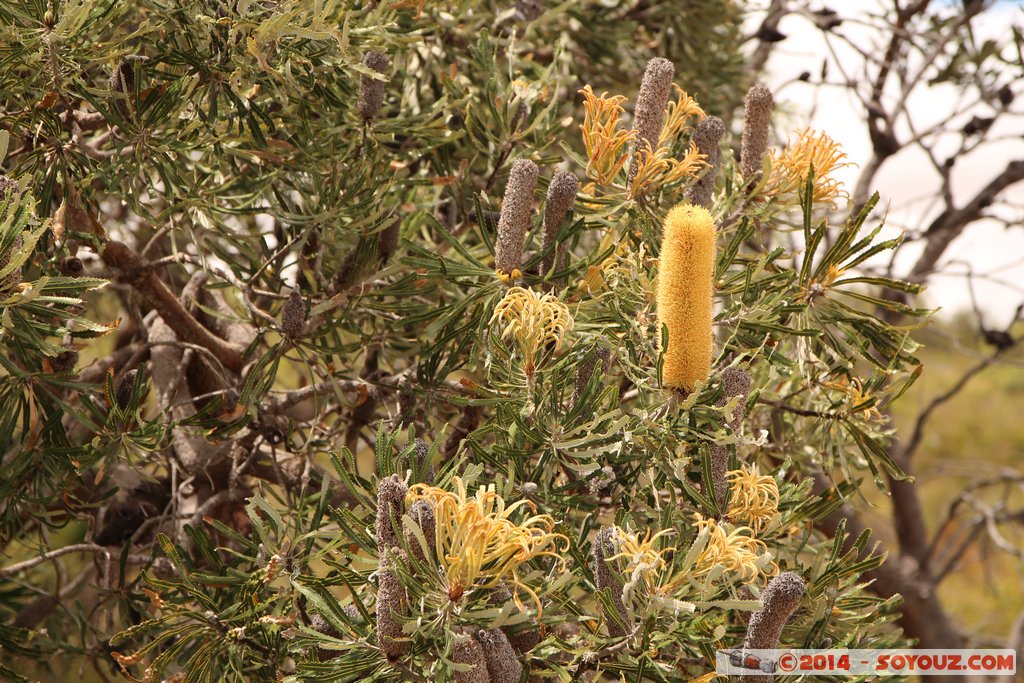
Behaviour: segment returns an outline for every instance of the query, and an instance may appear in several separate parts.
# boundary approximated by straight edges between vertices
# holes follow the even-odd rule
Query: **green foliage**
[[[898,645],[897,603],[867,594],[863,574],[882,563],[864,535],[843,551],[844,533],[831,537],[814,528],[870,475],[901,472],[885,451],[891,430],[877,410],[905,392],[919,369],[908,327],[880,314],[925,315],[886,298],[910,284],[860,275],[857,265],[896,246],[865,225],[871,206],[839,227],[805,189],[801,203],[761,195],[726,160],[713,209],[719,224],[715,371],[689,396],[669,394],[659,383],[662,336],[653,311],[661,221],[694,178],[654,187],[637,201],[606,187],[584,186],[560,236],[570,255],[562,273],[538,274],[545,257],[539,218],[526,238],[521,286],[549,291],[575,322],[558,340],[543,338],[528,351],[494,314],[510,287],[493,272],[496,214],[511,161],[527,157],[542,167],[538,199],[557,164],[585,174],[580,87],[633,95],[648,57],[665,56],[676,63],[676,82],[726,120],[742,93],[735,47],[740,14],[731,3],[646,4],[568,3],[543,9],[525,1],[505,10],[471,0],[443,7],[400,2],[67,1],[16,0],[0,7],[0,123],[11,139],[3,170],[26,188],[2,204],[3,277],[22,268],[18,285],[0,292],[3,327],[0,381],[0,538],[7,553],[34,556],[71,543],[117,539],[78,570],[98,577],[89,599],[71,603],[54,557],[2,579],[0,641],[9,670],[46,653],[31,675],[54,675],[68,660],[144,680],[450,680],[453,649],[479,628],[540,635],[521,656],[531,675],[554,679],[685,681],[711,670],[716,649],[740,644],[766,572],[796,570],[807,580],[808,597],[785,629],[785,641],[802,647]],[[520,586],[456,594],[411,516],[402,517],[404,561],[374,539],[376,484],[390,475],[443,488],[492,486],[525,525],[530,507],[554,520],[559,558],[541,555],[520,563]],[[756,577],[713,569],[714,580],[689,580],[709,538],[699,520],[730,514],[729,500],[712,500],[710,447],[727,447],[732,463],[757,463],[779,489],[778,513],[755,539],[763,548]],[[589,559],[599,526],[652,535],[663,566],[649,583],[627,582],[626,637],[608,635],[613,596],[598,590]],[[389,661],[380,650],[375,615],[383,566],[407,591],[407,655]],[[361,79],[382,77],[361,60],[371,49],[389,56],[383,109],[365,121],[356,107]],[[724,399],[720,372],[728,366],[748,369],[755,388],[748,397]],[[129,245],[139,263],[114,269],[107,249],[115,240]],[[49,359],[70,348],[83,351],[81,367],[58,372]],[[293,288],[303,296],[305,320],[279,321]],[[32,623],[31,601],[50,596],[68,603]],[[843,484],[814,495],[808,476],[821,468]],[[88,277],[60,275],[71,256],[86,261]],[[576,382],[598,351],[609,354],[607,365]],[[742,430],[727,425],[741,401],[746,415]],[[671,144],[678,157],[689,147],[686,132]],[[170,499],[141,500],[155,486]],[[222,359],[240,355],[240,373]],[[171,381],[155,379],[169,361]]]

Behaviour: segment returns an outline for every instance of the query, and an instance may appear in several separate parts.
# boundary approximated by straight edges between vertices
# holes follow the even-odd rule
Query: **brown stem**
[[[103,250],[104,261],[109,265],[121,270],[125,279],[149,302],[180,340],[206,347],[226,368],[238,373],[243,367],[243,349],[216,336],[200,324],[184,307],[169,289],[153,272],[148,261],[122,243],[111,240]]]

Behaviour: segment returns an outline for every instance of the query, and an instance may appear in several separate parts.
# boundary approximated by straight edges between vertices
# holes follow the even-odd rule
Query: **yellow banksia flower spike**
[[[739,470],[730,471],[727,475],[730,484],[731,494],[728,517],[731,521],[738,521],[748,524],[757,534],[777,515],[780,495],[777,483],[773,477],[760,474],[757,467],[744,464]]]
[[[698,383],[706,380],[710,372],[712,358],[713,278],[715,262],[716,232],[711,214],[704,208],[684,203],[672,209],[665,219],[660,260],[657,290],[657,309],[659,325],[668,329],[668,344],[664,352],[663,378],[665,386],[692,392]]]

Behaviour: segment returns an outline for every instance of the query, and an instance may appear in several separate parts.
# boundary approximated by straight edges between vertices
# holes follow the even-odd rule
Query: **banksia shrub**
[[[713,354],[713,338],[712,334],[713,302],[712,290],[716,248],[716,233],[712,217],[704,208],[683,204],[671,210],[665,219],[658,277],[657,300],[658,322],[668,331],[668,341],[664,353],[663,379],[665,386],[689,392],[708,378]]]
[[[745,100],[741,152],[741,166],[744,179],[748,181],[761,173],[763,160],[768,148],[768,140],[774,100],[771,91],[764,83],[759,82],[750,88]]]
[[[506,188],[498,225],[498,231],[495,246],[495,268],[499,276],[513,280],[519,278],[525,236],[529,230],[533,208],[533,198],[538,175],[538,167],[529,159],[520,159],[513,163]]]
[[[575,3],[569,13],[531,0],[516,7],[470,0],[453,8],[436,3],[68,2],[0,1],[0,194],[7,197],[0,242],[0,679],[62,680],[64,672],[95,669],[139,680],[365,681],[702,680],[716,648],[742,645],[739,625],[780,565],[803,574],[843,611],[793,625],[794,639],[867,647],[900,642],[892,601],[871,594],[861,575],[881,558],[834,551],[844,541],[818,523],[840,491],[813,492],[807,479],[841,471],[846,490],[893,466],[878,455],[891,435],[876,413],[914,377],[913,322],[882,317],[887,279],[864,280],[859,259],[887,250],[860,216],[829,226],[828,144],[818,135],[779,152],[755,202],[735,165],[715,162],[742,101],[741,7],[715,0],[657,4],[624,18],[601,3]],[[758,379],[757,430],[741,428],[749,381],[729,364],[752,369]],[[806,208],[796,201],[813,165],[817,191]],[[814,240],[799,239],[808,207]]]

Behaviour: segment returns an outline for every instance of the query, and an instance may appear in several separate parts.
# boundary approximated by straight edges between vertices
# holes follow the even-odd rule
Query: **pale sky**
[[[824,58],[831,60],[829,81],[836,82],[841,76],[821,31],[806,18],[793,15],[785,17],[778,28],[788,37],[779,43],[767,65],[766,81],[776,94],[778,130],[796,130],[808,125],[823,130],[842,145],[852,162],[862,165],[871,155],[864,110],[847,90],[835,87],[821,89],[815,102],[816,86],[793,81],[801,72],[810,71],[816,81]],[[990,273],[989,280],[975,279],[975,291],[989,327],[1005,326],[1024,297],[1024,212],[1019,206],[1002,212],[1016,222],[1009,230],[997,221],[980,221],[971,226],[948,250],[942,263],[950,263],[949,274],[934,277],[925,296],[929,305],[942,307],[945,316],[970,307],[969,293],[963,275],[968,265],[976,273]],[[888,160],[877,175],[873,186],[882,196],[881,206],[889,208],[889,222],[915,227],[924,225],[938,213],[931,200],[939,186],[938,176],[922,150],[909,147]],[[1024,158],[1024,76],[1017,74],[1014,89],[1018,96],[1011,108],[1017,115],[1001,118],[990,134],[1015,138],[982,146],[958,162],[953,175],[954,201],[961,203],[989,181],[1011,158]],[[949,118],[959,90],[954,85],[921,85],[908,102],[916,131]],[[1012,38],[1012,25],[1024,26],[1024,2],[998,2],[974,23],[979,39],[991,38],[1002,42]],[[883,50],[882,39],[873,29],[855,21],[878,9],[880,0],[859,0],[855,2],[836,2],[831,5],[846,21],[836,30],[855,39],[858,45]],[[863,73],[863,59],[840,40],[831,40],[846,74],[857,77]],[[852,193],[859,168],[848,168],[837,173]],[[919,251],[916,245],[907,245],[898,265],[908,268]],[[1004,195],[1024,204],[1024,182],[1005,190]],[[956,130],[976,112],[983,117],[992,109],[983,104],[957,120]],[[906,129],[896,131],[902,140],[910,135]],[[948,141],[949,145],[959,144],[959,135]],[[751,17],[752,25],[757,26],[761,17]]]

